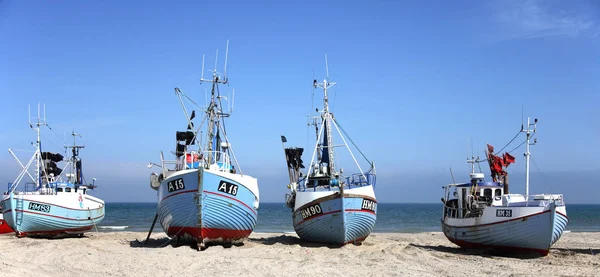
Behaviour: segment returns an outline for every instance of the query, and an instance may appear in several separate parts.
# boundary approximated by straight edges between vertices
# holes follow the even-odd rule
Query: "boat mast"
[[[224,67],[223,78],[219,78],[219,75],[216,69],[217,68],[218,54],[218,48],[216,52],[215,65],[213,71],[213,75],[211,79],[204,79],[203,75],[204,71],[204,56],[203,54],[202,73],[202,77],[200,78],[200,82],[208,82],[212,83],[210,102],[206,110],[208,120],[207,141],[208,145],[206,151],[208,151],[208,164],[211,164],[216,155],[214,151],[218,150],[219,145],[213,145],[213,139],[215,138],[221,116],[222,115],[227,116],[222,113],[222,107],[217,103],[216,99],[221,97],[217,94],[218,84],[228,84],[228,80],[226,72],[227,64],[228,46],[229,40],[227,40],[225,63]]]
[[[471,156],[473,157],[469,160],[467,160],[467,163],[470,163],[472,168],[472,172],[470,173],[475,173],[475,168],[474,164],[479,162],[479,159],[477,159],[476,161],[475,156]]]
[[[328,168],[329,173],[331,176],[335,173],[334,160],[334,153],[333,140],[331,132],[331,123],[332,115],[329,111],[328,98],[328,89],[336,84],[336,82],[329,82],[328,79],[329,79],[328,68],[327,56],[325,56],[326,64],[326,69],[327,77],[322,83],[318,83],[315,79],[313,83],[315,88],[318,87],[322,88],[324,92],[324,103],[323,118],[323,122],[325,126],[327,134],[326,141],[327,139],[327,148],[329,159]]]
[[[529,196],[529,178],[530,172],[529,168],[530,152],[530,145],[535,145],[537,141],[537,139],[534,140],[534,143],[530,143],[530,139],[532,135],[532,133],[535,134],[536,130],[537,118],[535,119],[533,124],[530,123],[530,119],[528,116],[527,121],[527,129],[525,129],[523,125],[522,128],[521,132],[527,133],[526,134],[526,150],[525,154],[526,160],[526,197]],[[530,128],[533,126],[533,129]]]
[[[76,184],[83,184],[81,168],[78,168],[79,165],[77,163],[80,149],[86,147],[84,146],[80,146],[76,145],[76,138],[77,136],[81,137],[81,135],[73,131],[72,133],[73,139],[73,146],[69,146],[64,148],[71,148],[72,152],[71,163],[72,163],[71,167],[72,173],[72,175],[73,173],[75,178],[73,183]]]
[[[45,114],[45,103],[44,106],[44,116],[42,119],[40,116],[40,105],[38,102],[38,111],[37,122],[32,122],[30,114],[30,107],[28,107],[29,111],[29,117],[28,115],[30,127],[36,131],[37,135],[36,147],[36,151],[34,154],[36,162],[36,187],[41,186],[42,180],[41,174],[40,170],[42,165],[41,162],[41,141],[40,132],[41,126],[47,126]]]

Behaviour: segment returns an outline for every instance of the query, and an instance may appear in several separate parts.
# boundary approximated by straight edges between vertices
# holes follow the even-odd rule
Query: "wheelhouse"
[[[502,205],[502,197],[504,194],[504,185],[496,182],[484,182],[484,173],[471,173],[471,183],[451,184],[445,187],[446,191],[445,196],[442,200],[444,204],[444,216],[455,218],[477,217],[482,215],[484,208],[488,206],[498,206]]]
[[[58,182],[50,184],[50,187],[54,187],[56,194],[73,193],[78,193],[87,194],[88,187],[84,185],[75,185],[71,183],[63,182]]]

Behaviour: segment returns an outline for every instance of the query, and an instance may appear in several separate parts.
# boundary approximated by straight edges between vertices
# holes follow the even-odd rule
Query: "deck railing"
[[[163,160],[161,161],[163,168],[167,168],[170,165],[175,165],[174,170],[179,171],[177,170],[191,169],[213,165],[214,164],[218,165],[219,171],[230,172],[234,169],[231,163],[231,159],[227,153],[222,151],[204,151],[200,152],[193,151],[189,152],[185,152],[179,159],[175,160]],[[212,158],[212,162],[208,165],[208,158],[210,155]]]
[[[363,174],[359,173],[355,173],[345,179],[349,187],[354,186],[359,187],[363,186],[372,185],[375,187],[376,181],[376,175],[371,173],[367,173]]]

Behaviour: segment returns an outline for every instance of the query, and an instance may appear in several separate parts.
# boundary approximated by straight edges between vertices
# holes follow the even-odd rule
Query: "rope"
[[[576,232],[579,233],[579,234],[584,241],[584,242],[588,247],[588,248],[590,251],[591,255],[595,255],[590,245],[583,235],[582,236],[582,232]]]
[[[90,219],[92,222],[95,228],[97,233],[98,233],[98,229],[92,217],[91,211],[89,207],[88,206],[88,211],[90,218]]]

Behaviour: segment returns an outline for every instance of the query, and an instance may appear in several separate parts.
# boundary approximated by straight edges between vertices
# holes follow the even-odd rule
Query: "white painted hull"
[[[3,199],[0,205],[2,206],[4,218],[7,224],[16,232],[17,236],[50,236],[66,234],[81,234],[89,231],[105,217],[105,205],[104,201],[90,195],[78,193],[43,194],[31,193],[19,193]]]
[[[343,198],[338,190],[326,191],[311,191],[309,190],[296,192],[295,205],[293,213],[293,222],[295,230],[299,237],[304,240],[325,243],[337,244],[358,243],[367,238],[373,230],[376,220],[377,203],[372,185],[348,189],[344,189],[344,193]],[[310,209],[319,213],[309,215]],[[364,205],[365,200],[373,205]]]
[[[445,217],[442,221],[443,232],[450,241],[464,248],[493,248],[505,251],[530,252],[536,252],[546,256],[551,246],[559,239],[565,229],[568,222],[565,206],[549,202],[546,206],[522,207],[510,207],[494,206],[486,207],[481,217],[473,218],[455,218]],[[507,209],[511,211],[511,217],[497,216],[504,214]]]

